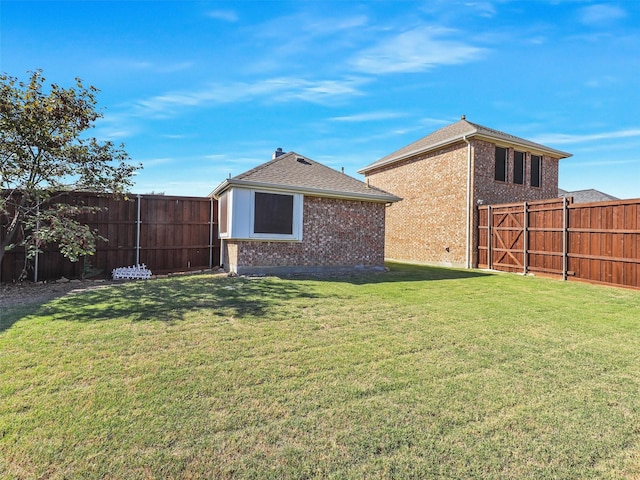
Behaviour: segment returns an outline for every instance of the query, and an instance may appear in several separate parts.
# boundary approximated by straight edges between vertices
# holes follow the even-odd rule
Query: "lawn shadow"
[[[173,322],[182,320],[186,313],[201,310],[206,310],[222,317],[264,316],[272,306],[281,305],[291,299],[304,297],[315,298],[314,294],[310,293],[294,282],[284,282],[277,279],[261,279],[257,281],[241,277],[231,278],[220,276],[203,275],[197,276],[132,282],[68,295],[43,305],[32,313],[36,315],[48,316],[55,320],[88,322],[93,321],[106,321],[123,317],[133,322],[144,321],[154,321]]]
[[[154,321],[173,322],[182,320],[186,313],[202,310],[219,317],[265,316],[272,307],[280,306],[293,299],[321,297],[299,281],[310,280],[358,285],[409,282],[457,280],[493,276],[490,272],[398,263],[387,263],[389,271],[381,272],[338,275],[306,276],[302,275],[277,277],[227,277],[223,275],[200,275],[131,282],[71,293],[42,305],[25,305],[15,306],[0,312],[0,333],[8,329],[19,320],[31,316],[45,316],[56,320],[81,322],[102,321],[125,318],[133,322],[142,321]]]
[[[417,281],[421,282],[426,281],[436,281],[468,279],[482,277],[488,277],[496,274],[490,272],[482,271],[475,269],[457,269],[453,268],[424,265],[408,264],[392,262],[385,262],[388,271],[378,272],[358,272],[334,275],[329,274],[325,275],[308,276],[300,275],[291,278],[311,280],[310,279],[334,282],[347,283],[358,285],[387,283],[408,282]]]
[[[16,322],[25,317],[32,314],[40,308],[39,305],[31,304],[27,305],[18,305],[3,307],[0,313],[0,334],[5,331],[11,328]]]

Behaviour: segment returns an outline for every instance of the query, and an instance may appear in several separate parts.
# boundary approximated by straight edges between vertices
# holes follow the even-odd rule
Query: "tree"
[[[95,94],[99,91],[93,86],[85,87],[79,78],[75,78],[75,87],[65,88],[52,84],[45,92],[42,71],[32,72],[27,83],[5,74],[0,75],[0,228],[4,234],[0,238],[0,268],[5,252],[21,245],[25,247],[28,258],[33,258],[44,244],[57,244],[62,254],[72,261],[94,253],[96,241],[100,238],[97,233],[77,220],[79,214],[95,211],[95,207],[72,205],[59,201],[61,196],[74,191],[88,191],[123,196],[133,184],[132,177],[139,166],[131,165],[123,144],[116,148],[112,142],[100,142],[85,134],[103,114],[97,110]]]

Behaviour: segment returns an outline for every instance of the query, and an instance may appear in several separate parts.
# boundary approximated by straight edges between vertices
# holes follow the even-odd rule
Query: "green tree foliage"
[[[59,198],[70,191],[88,191],[113,195],[124,195],[133,184],[132,177],[139,166],[132,165],[123,145],[117,147],[111,142],[100,142],[85,134],[102,115],[97,109],[96,94],[98,90],[94,86],[85,87],[80,79],[76,78],[74,87],[64,88],[54,84],[45,89],[45,79],[40,71],[34,71],[26,83],[6,74],[0,75],[0,195],[0,267],[5,253],[19,245],[25,245],[28,258],[32,258],[44,244],[57,244],[62,254],[73,261],[95,252],[95,245],[100,236],[78,220],[78,215],[95,211],[95,207],[65,204]]]

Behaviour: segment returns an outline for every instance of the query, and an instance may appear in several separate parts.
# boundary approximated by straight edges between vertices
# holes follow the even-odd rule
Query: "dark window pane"
[[[228,229],[228,214],[227,210],[228,206],[227,195],[225,192],[219,199],[219,233],[223,234],[227,233]]]
[[[500,147],[496,147],[495,152],[495,180],[502,181],[506,181],[507,149]]]
[[[532,187],[541,187],[541,170],[542,156],[532,155],[531,158],[531,183],[530,181]]]
[[[254,210],[255,214],[254,219],[254,233],[275,234],[293,234],[293,196],[289,195],[265,193],[260,193],[256,192]]]
[[[516,184],[524,184],[524,168],[525,156],[524,152],[514,151],[513,172],[514,177],[512,181]]]

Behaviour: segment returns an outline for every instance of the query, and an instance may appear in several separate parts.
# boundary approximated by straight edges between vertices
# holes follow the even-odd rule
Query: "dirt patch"
[[[25,282],[10,284],[0,284],[0,308],[18,305],[41,304],[74,291],[81,291],[96,288],[114,283],[113,281],[105,280],[98,281],[86,280],[72,280],[67,282],[62,281],[42,283]]]
[[[114,280],[110,279],[78,280],[69,280],[64,278],[59,280],[35,283],[31,282],[7,283],[4,284],[0,283],[0,308],[13,306],[17,305],[42,304],[53,299],[63,296],[71,292],[77,293],[114,284],[120,284],[132,281],[152,281],[157,278],[165,278],[177,276],[194,275],[206,273],[211,273],[226,274],[222,269],[217,268],[212,270],[199,270],[180,272],[176,272],[160,275],[155,275],[149,280]]]

